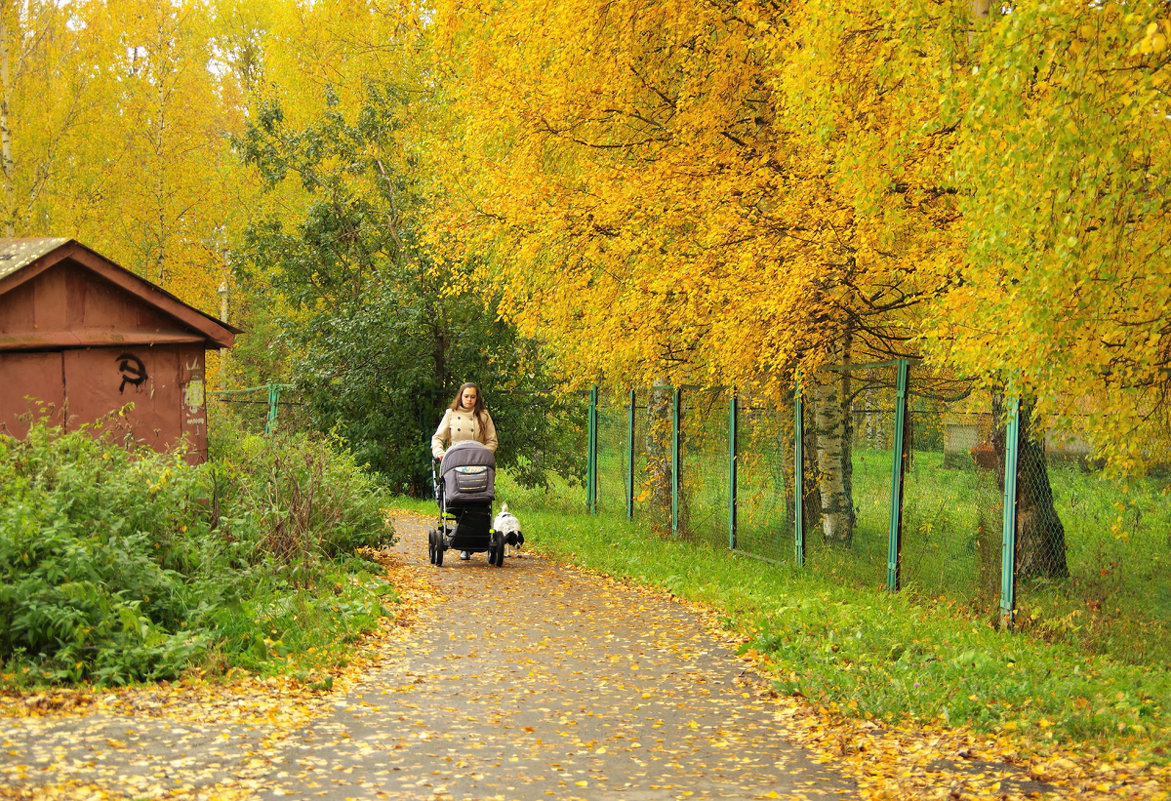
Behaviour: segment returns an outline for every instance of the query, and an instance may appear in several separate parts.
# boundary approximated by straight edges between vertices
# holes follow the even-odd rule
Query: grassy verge
[[[977,731],[1016,732],[1022,741],[1040,749],[1055,745],[1117,751],[1164,764],[1171,762],[1171,678],[1163,671],[1127,664],[1062,644],[1048,644],[1024,635],[1000,632],[946,604],[842,584],[830,578],[734,554],[714,544],[660,538],[617,515],[584,516],[581,505],[559,495],[517,488],[503,475],[497,492],[523,520],[527,546],[559,559],[673,593],[716,610],[726,628],[738,632],[771,673],[778,689],[852,716],[888,722],[969,727]],[[433,503],[402,504],[432,514]]]

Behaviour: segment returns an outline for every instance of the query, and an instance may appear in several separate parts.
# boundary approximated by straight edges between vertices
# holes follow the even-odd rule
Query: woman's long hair
[[[468,382],[461,385],[456,395],[449,408],[454,412],[462,408],[461,401],[464,391],[469,388],[476,389],[476,401],[472,411],[478,422],[483,426],[484,420],[483,414],[486,409],[483,399],[483,395],[478,385],[472,382]]]

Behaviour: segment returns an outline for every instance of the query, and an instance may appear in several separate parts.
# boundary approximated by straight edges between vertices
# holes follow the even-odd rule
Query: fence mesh
[[[1020,408],[1016,473],[1005,470],[1012,425],[1005,398],[947,375],[916,367],[909,372],[902,440],[902,470],[896,483],[898,365],[865,365],[825,370],[802,384],[804,569],[859,587],[890,587],[947,603],[998,625],[1007,602],[1017,628],[1145,664],[1171,664],[1171,654],[1163,645],[1171,635],[1171,514],[1165,499],[1171,483],[1166,470],[1124,483],[1108,478],[1090,459],[1086,444],[1067,433],[1038,431],[1029,407]],[[601,395],[598,406],[598,511],[625,515],[628,511],[651,534],[686,537],[789,565],[797,565],[795,396],[737,399],[734,489],[731,482],[732,422],[728,391],[660,388]],[[1003,582],[1006,476],[1011,486],[1016,481],[1012,582]],[[672,482],[676,446],[679,470],[677,487]]]
[[[1044,465],[1022,464],[1018,490],[1016,626],[1050,639],[1071,639],[1090,644],[1097,650],[1123,655],[1139,664],[1171,664],[1171,583],[1171,513],[1166,500],[1171,483],[1164,467],[1145,477],[1128,481],[1109,478],[1088,461],[1081,445],[1046,437]],[[1046,483],[1051,496],[1051,510],[1046,509]],[[1030,491],[1039,497],[1022,502],[1022,496]],[[1025,481],[1032,481],[1040,490],[1028,486]]]
[[[988,392],[956,391],[955,383],[916,371],[911,373],[907,409],[910,445],[904,478],[902,530],[902,585],[909,591],[933,598],[946,597],[978,612],[992,614],[999,604],[1003,507],[1002,478],[1004,453],[997,454],[990,444],[995,430]]]
[[[727,393],[713,390],[691,390],[680,394],[680,470],[679,531],[713,545],[727,547],[729,542],[729,434],[730,400]]]
[[[1027,405],[1020,409],[1016,473],[1006,471],[1009,411],[1002,397],[949,376],[912,365],[906,392],[897,573],[899,590],[964,609],[977,618],[1000,624],[1004,590],[1010,591],[1015,627],[1052,641],[1067,641],[1138,664],[1171,665],[1171,503],[1171,468],[1165,465],[1145,476],[1124,481],[1106,476],[1075,432],[1039,430]],[[673,485],[676,390],[658,387],[628,392],[600,392],[597,405],[596,508],[602,514],[631,515],[649,536],[680,536],[764,558],[786,567],[796,565],[796,418],[793,392],[778,398],[737,397],[735,527],[731,513],[731,416],[729,392],[683,388],[678,391],[678,485]],[[862,366],[826,370],[802,383],[804,565],[800,567],[855,586],[874,588],[888,585],[896,442],[897,366]],[[218,396],[208,406],[230,409],[251,430],[263,432],[273,410],[265,387],[253,392]],[[1003,582],[1005,480],[1017,478],[1012,581]],[[559,425],[580,433],[566,446],[585,453],[588,403],[584,394],[580,402],[563,405]],[[308,426],[299,398],[287,391],[280,394],[275,417],[278,428]],[[588,508],[575,481],[557,483],[572,499],[549,498],[567,513]],[[825,410],[836,403],[844,412],[837,421]]]
[[[628,498],[628,480],[630,464],[627,397],[623,396],[601,395],[598,400],[598,428],[597,507],[599,511],[617,514],[626,514]]]
[[[778,404],[746,399],[740,404],[737,439],[737,522],[735,535],[736,547],[743,552],[778,561],[792,562],[794,558],[795,532],[795,420],[793,410],[793,397],[791,393]]]

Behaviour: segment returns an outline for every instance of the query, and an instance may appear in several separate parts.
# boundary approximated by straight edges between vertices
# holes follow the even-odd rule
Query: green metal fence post
[[[628,519],[633,519],[634,511],[634,477],[635,441],[636,393],[632,389],[629,393],[628,424],[628,435],[627,442],[628,458],[626,484],[627,495],[626,502]]]
[[[794,392],[794,527],[795,560],[798,567],[803,567],[805,562],[805,538],[803,509],[803,469],[804,465],[803,450],[803,409],[800,379],[795,379]]]
[[[733,389],[729,404],[729,507],[728,511],[729,541],[729,550],[736,550],[737,546],[737,442],[738,412],[737,395]]]
[[[887,571],[887,589],[891,592],[899,591],[900,587],[903,482],[905,470],[904,437],[908,372],[908,360],[899,358],[897,366],[897,376],[895,422],[893,449],[892,482]]]
[[[1001,628],[1008,630],[1012,626],[1015,608],[1015,561],[1017,472],[1019,449],[1019,419],[1020,407],[1019,398],[1010,398],[1005,433],[1006,443],[1003,506],[1003,522],[1000,613]]]
[[[588,415],[587,497],[587,507],[590,514],[596,514],[597,488],[597,406],[598,390],[596,385],[591,388]]]
[[[265,436],[275,431],[278,418],[280,398],[283,389],[294,389],[294,385],[285,383],[271,383],[269,384],[230,390],[211,390],[208,394],[222,398],[230,396],[251,393],[263,390],[267,392],[267,406],[264,430]],[[243,401],[247,403],[257,403],[262,404],[266,401]]]
[[[279,400],[282,388],[291,388],[291,385],[283,384],[270,384],[267,386],[268,394],[268,409],[265,426],[265,434],[268,435],[275,431],[278,416]]]
[[[671,478],[672,484],[672,534],[679,534],[680,481],[681,452],[680,445],[680,406],[681,392],[677,386],[673,392],[672,419],[672,474]]]

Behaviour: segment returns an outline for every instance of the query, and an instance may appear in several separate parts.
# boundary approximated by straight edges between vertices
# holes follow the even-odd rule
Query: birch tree
[[[484,277],[500,286],[520,327],[547,340],[567,374],[584,381],[607,375],[638,382],[733,384],[779,399],[798,365],[810,371],[832,360],[914,355],[918,304],[938,290],[954,206],[937,170],[946,153],[935,138],[917,133],[930,112],[893,91],[907,74],[886,68],[895,40],[877,3],[812,3],[781,9],[764,3],[571,1],[552,8],[525,1],[469,6],[453,1],[439,4],[436,28],[444,117],[432,153],[445,191],[436,204],[434,239],[438,248],[467,247],[498,255]],[[814,406],[824,429],[823,502],[832,539],[848,543],[852,529],[846,408],[848,395],[825,386]]]
[[[52,220],[44,198],[52,196],[55,185],[69,171],[74,147],[83,140],[95,118],[91,107],[94,72],[90,66],[99,58],[93,44],[76,34],[98,12],[87,4],[69,6],[51,2],[5,0],[0,5],[0,169],[3,173],[0,218],[5,236],[26,235],[39,225],[41,235]]]

